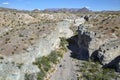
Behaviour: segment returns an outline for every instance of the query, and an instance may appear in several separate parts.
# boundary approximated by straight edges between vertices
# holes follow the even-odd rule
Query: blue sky
[[[35,9],[39,9],[54,8],[79,8],[86,7],[90,9],[91,10],[97,11],[106,10],[120,10],[120,0],[0,0],[0,7],[5,7],[19,9],[31,10]]]

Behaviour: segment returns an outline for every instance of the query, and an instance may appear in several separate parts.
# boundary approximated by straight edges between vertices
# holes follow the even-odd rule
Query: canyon
[[[97,61],[101,63],[99,64],[100,68],[111,68],[115,70],[115,74],[117,75],[117,80],[119,80],[120,78],[120,73],[119,75],[120,69],[120,34],[119,36],[120,30],[120,12],[79,12],[75,13],[69,12],[70,13],[59,12],[55,13],[55,12],[46,13],[48,12],[34,11],[20,11],[16,10],[0,9],[0,64],[0,80],[43,80],[40,78],[38,79],[38,73],[42,72],[43,66],[48,64],[41,63],[38,62],[45,57],[48,61],[50,65],[52,72],[43,71],[48,75],[44,76],[44,80],[78,80],[87,80],[83,78],[85,77],[80,77],[82,74],[82,72],[77,72],[78,69],[82,71],[82,67],[76,66],[77,65],[84,66],[83,63],[86,62],[97,65],[93,63]],[[50,64],[49,58],[46,56],[50,56],[51,52],[56,50],[62,52],[62,57],[57,57],[59,58],[57,64],[53,64],[57,62],[52,62]],[[63,39],[64,43],[63,41],[62,47],[60,47],[62,40]],[[68,44],[64,46],[65,41],[67,41]],[[92,61],[94,62],[89,62],[90,60],[94,60]],[[67,52],[65,49],[62,48],[67,48]],[[40,60],[36,61],[40,58]],[[53,60],[54,61],[54,58],[52,58]]]

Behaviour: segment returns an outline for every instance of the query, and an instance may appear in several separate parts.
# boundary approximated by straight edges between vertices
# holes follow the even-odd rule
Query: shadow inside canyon
[[[117,57],[108,64],[104,65],[103,68],[113,68],[118,72],[120,72],[120,70],[116,68],[119,66],[120,58],[120,56]]]
[[[78,43],[78,35],[74,35],[76,36],[72,36],[71,38],[67,39],[69,45],[67,46],[68,48],[71,52],[71,56],[70,57],[81,60],[88,60],[89,58],[89,53],[88,49],[84,48],[79,48]]]

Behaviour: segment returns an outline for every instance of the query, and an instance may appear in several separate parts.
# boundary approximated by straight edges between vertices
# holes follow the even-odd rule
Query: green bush
[[[66,45],[68,44],[66,39],[64,38],[60,38],[61,42],[60,43],[60,48],[57,50],[51,51],[51,53],[49,55],[41,57],[36,59],[36,60],[37,61],[32,64],[38,65],[38,66],[40,70],[40,71],[37,76],[38,76],[37,79],[38,80],[44,80],[44,78],[49,70],[51,69],[52,65],[53,64],[57,64],[58,60],[59,62],[58,58],[62,58],[64,53],[68,50],[67,49]]]
[[[63,37],[60,37],[60,47],[65,51],[67,51],[67,47],[66,47],[68,44],[67,40]]]
[[[37,75],[37,80],[44,80],[44,78],[46,75],[45,71],[42,69],[41,70]]]
[[[82,78],[83,76],[83,80],[109,80],[114,79],[118,76],[117,75],[114,69],[106,68],[101,68],[99,63],[97,62],[93,62],[90,60],[88,61],[82,62],[82,66],[80,66],[80,71],[83,75]]]
[[[44,71],[48,72],[51,67],[49,57],[45,56],[38,58],[34,64],[39,65],[37,66],[41,69],[43,66]]]
[[[29,80],[29,78],[30,74],[25,74],[25,80]]]
[[[57,63],[59,55],[58,57],[58,55],[57,51],[52,51],[50,55],[48,55],[50,62],[54,63],[55,65]]]

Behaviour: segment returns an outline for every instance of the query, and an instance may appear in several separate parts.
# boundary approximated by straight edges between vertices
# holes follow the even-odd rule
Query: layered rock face
[[[1,20],[0,27],[0,80],[25,80],[25,74],[31,74],[31,79],[29,80],[36,80],[37,76],[36,76],[37,74],[36,73],[40,72],[40,70],[37,66],[32,63],[35,62],[35,59],[42,56],[45,56],[51,53],[51,51],[57,49],[55,48],[59,48],[60,41],[60,37],[70,38],[73,34],[73,32],[68,28],[72,25],[70,24],[74,21],[72,20],[76,18],[76,15],[72,14],[56,13],[51,14],[47,13],[33,13],[18,11],[14,11],[8,10],[6,11],[2,10],[4,11],[0,11],[0,22]],[[69,21],[70,18],[71,20],[73,21]],[[67,19],[69,19],[68,20],[64,20]]]
[[[90,29],[93,27],[81,25],[78,28],[78,41],[79,49],[78,54],[80,54],[82,58],[81,59],[85,58],[86,59],[90,58],[88,57],[94,58],[98,58],[103,65],[104,66],[111,67],[115,66],[113,67],[117,68],[117,71],[119,71],[120,67],[119,69],[120,65],[119,67],[120,57],[119,58],[120,54],[120,38],[118,38],[115,36],[114,35],[108,36],[108,34],[105,34],[98,32],[93,31],[93,29]]]
[[[53,50],[54,50],[59,47],[60,40],[59,37],[63,37],[68,38],[72,36],[73,36],[73,32],[69,29],[71,25],[71,23],[75,26],[79,26],[77,25],[82,24],[85,22],[84,18],[79,18],[75,15],[73,14],[55,13],[51,14],[45,13],[40,13],[34,14],[36,13],[30,13],[7,11],[1,11],[0,14],[0,64],[0,80],[26,80],[25,78],[25,74],[31,74],[30,76],[30,80],[37,80],[37,73],[41,71],[40,70],[37,65],[32,64],[34,63],[36,58],[47,55]],[[92,29],[95,27],[84,26],[80,25],[78,29],[78,43],[79,47],[78,54],[83,54],[79,56],[80,58],[87,59],[97,52],[99,52],[99,56],[98,53],[97,54],[97,56],[103,65],[106,65],[110,63],[115,60],[116,61],[117,60],[116,64],[115,65],[115,66],[119,72],[120,70],[119,52],[120,48],[119,46],[120,44],[119,39],[112,42],[106,43],[110,40],[116,39],[117,38],[114,34],[104,35],[104,31],[102,34],[103,29],[96,31]],[[104,49],[103,43],[106,47],[110,47],[109,50]],[[119,23],[119,19],[117,22]],[[106,30],[109,28],[105,28]],[[111,46],[115,44],[115,46]],[[118,27],[115,28],[118,29]],[[114,55],[112,54],[115,53]]]
[[[118,40],[111,41],[102,45],[102,47],[101,45],[98,52],[98,56],[103,65],[105,65],[109,63],[113,60],[120,55],[120,39],[116,39]]]
[[[89,55],[90,49],[89,51],[90,43],[94,37],[95,33],[93,32],[88,31],[87,28],[83,27],[85,26],[80,25],[78,28],[78,45],[80,49],[79,52],[79,54],[84,54],[80,57],[84,57],[82,58],[86,57],[86,59],[89,58],[90,54]]]
[[[33,45],[27,48],[26,51],[21,51],[21,53],[20,54],[16,54],[9,56],[1,55],[2,60],[1,58],[0,62],[1,60],[0,69],[0,80],[24,80],[24,75],[28,73],[29,74],[31,74],[36,73],[40,71],[37,66],[36,66],[32,64],[35,60],[38,57],[42,56],[47,55],[53,50],[54,50],[59,47],[60,40],[59,37],[65,37],[67,38],[74,34],[73,33],[69,28],[70,27],[70,23],[66,21],[61,22],[57,23],[56,27],[53,31],[48,34],[50,35],[46,34],[40,35],[38,36],[42,36],[44,37],[39,37],[38,41],[37,39],[36,41]]]
[[[100,47],[98,51],[98,57],[101,63],[105,66],[110,66],[117,67],[119,69],[118,65],[119,67],[120,58],[120,39],[116,39],[118,40],[109,41],[109,42],[104,44],[101,46]]]

